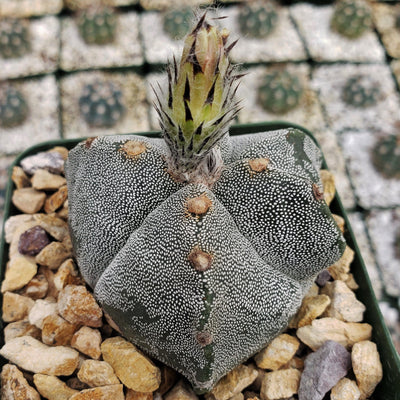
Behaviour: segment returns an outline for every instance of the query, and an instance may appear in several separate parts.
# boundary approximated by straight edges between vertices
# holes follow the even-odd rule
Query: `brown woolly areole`
[[[208,198],[206,194],[202,194],[202,195],[192,198],[188,199],[186,204],[188,212],[189,212],[196,215],[204,215],[209,210],[212,205],[212,201]]]
[[[126,142],[123,145],[120,150],[125,153],[128,158],[135,158],[146,151],[147,148],[145,143],[138,141],[130,140]]]
[[[318,185],[314,183],[312,187],[313,191],[314,198],[319,201],[325,200],[324,199],[324,195],[323,191],[321,191]]]
[[[211,266],[213,258],[214,257],[210,254],[201,250],[197,245],[190,253],[188,257],[188,259],[190,263],[197,271],[202,272],[207,271]]]
[[[89,139],[88,137],[84,143],[85,146],[88,150],[90,148],[93,142],[97,137],[89,137]]]
[[[257,172],[261,172],[266,171],[270,162],[268,158],[256,158],[258,159],[253,159],[249,160],[249,166],[252,171]]]
[[[209,332],[205,331],[203,331],[197,333],[196,338],[197,342],[203,347],[204,347],[212,343],[212,336]]]

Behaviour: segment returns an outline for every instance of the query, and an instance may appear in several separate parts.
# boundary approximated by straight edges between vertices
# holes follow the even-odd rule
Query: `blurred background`
[[[348,214],[384,316],[398,351],[400,347],[399,301],[400,293],[400,2],[356,0],[326,1],[241,1],[105,0],[0,0],[0,223],[2,219],[8,169],[17,154],[34,144],[49,140],[158,130],[158,122],[152,106],[153,98],[151,85],[164,80],[164,66],[171,54],[180,52],[180,39],[188,32],[195,14],[206,8],[216,18],[216,22],[232,32],[230,41],[241,38],[231,52],[232,58],[246,74],[236,96],[243,99],[243,108],[236,119],[238,123],[281,120],[301,125],[313,132],[322,148],[329,167],[335,174],[337,188]]]

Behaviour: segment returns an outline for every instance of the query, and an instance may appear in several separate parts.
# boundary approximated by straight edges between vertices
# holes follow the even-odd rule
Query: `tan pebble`
[[[49,285],[47,280],[43,273],[39,273],[34,277],[30,280],[30,281],[23,289],[20,293],[23,295],[27,296],[35,300],[45,298],[48,290]]]
[[[285,399],[297,393],[299,387],[301,372],[295,369],[286,369],[284,370],[280,370],[267,373],[266,374],[263,381],[260,394],[261,400],[272,400]]]
[[[78,277],[78,272],[75,266],[75,263],[71,257],[63,262],[57,271],[54,276],[54,284],[59,291],[69,284],[73,284],[76,280],[77,275]]]
[[[46,266],[52,269],[57,269],[62,263],[64,261],[72,256],[71,251],[65,248],[63,244],[59,242],[51,242],[38,253],[35,259],[38,264]]]
[[[313,320],[322,315],[331,302],[329,296],[325,295],[317,295],[313,297],[305,297],[300,308],[289,324],[289,328],[299,328],[311,324]]]
[[[12,322],[16,321],[21,320],[28,316],[29,312],[34,305],[35,301],[28,297],[19,295],[11,292],[5,292],[3,296],[2,315],[4,322]]]
[[[54,281],[54,276],[55,276],[54,272],[47,267],[43,266],[39,266],[39,273],[43,274],[45,277],[48,283],[48,287],[47,296],[48,297],[58,298],[59,291],[56,287]]]
[[[348,322],[361,322],[366,308],[361,302],[357,300],[354,292],[342,281],[338,280],[333,282],[327,282],[325,286],[321,289],[321,293],[329,296],[331,300],[331,303],[324,313],[324,316],[336,318]]]
[[[30,187],[28,188],[23,188],[14,190],[12,197],[12,202],[18,209],[24,213],[31,214],[37,213],[43,206],[46,198],[46,194],[44,192],[36,190]]]
[[[194,393],[193,389],[186,383],[184,381],[180,380],[166,395],[163,400],[197,400],[198,396]]]
[[[15,215],[8,218],[4,225],[5,241],[10,244],[12,240],[15,232],[17,228],[19,228],[22,224],[35,221],[34,220],[34,216],[30,214],[17,214],[19,215]]]
[[[68,207],[67,202],[68,201],[64,202],[63,207],[58,210],[56,214],[58,218],[60,218],[64,220],[68,220],[69,213],[68,212]]]
[[[344,218],[339,215],[333,214],[332,215],[332,216],[339,228],[342,233],[344,233],[345,229],[345,222]]]
[[[262,382],[266,373],[266,371],[261,369],[257,369],[257,377],[251,385],[249,389],[253,390],[254,391],[259,392],[261,389]]]
[[[74,324],[81,324],[92,327],[100,327],[102,324],[102,311],[91,293],[87,290],[85,286],[79,285],[68,285],[60,291],[58,298],[58,311],[61,316],[68,321]]]
[[[299,357],[294,356],[284,367],[283,365],[283,369],[287,369],[292,368],[297,369],[302,371],[304,368],[304,359]]]
[[[65,247],[66,248],[72,252],[73,250],[73,246],[71,238],[69,234],[62,240],[62,243]]]
[[[163,395],[169,391],[176,382],[178,378],[178,375],[176,371],[169,367],[165,365],[164,365],[160,367],[161,371],[161,383],[157,391],[159,394]]]
[[[52,375],[71,375],[78,365],[79,353],[72,349],[64,346],[50,347],[29,336],[23,336],[12,339],[3,346],[0,351],[0,355],[7,359],[21,368],[31,372]]]
[[[36,275],[37,271],[37,265],[33,263],[26,257],[21,256],[19,257],[15,257],[9,262],[8,267],[5,273],[5,278],[2,283],[1,290],[2,294],[6,291],[14,291],[20,289],[30,282],[32,278]]]
[[[354,258],[354,251],[348,246],[346,246],[345,250],[341,258],[335,263],[329,267],[328,266],[328,270],[332,277],[336,280],[345,280],[350,270],[350,266]]]
[[[353,346],[354,343],[371,338],[372,330],[371,324],[363,323],[344,322],[334,318],[321,318],[313,320],[312,324],[299,328],[296,333],[299,339],[313,350],[316,351],[326,340],[333,340],[349,349]]]
[[[255,381],[258,376],[257,370],[253,365],[240,365],[231,371],[221,379],[211,391],[204,396],[208,400],[227,400],[239,393],[245,388],[251,385]]]
[[[359,287],[359,286],[355,280],[353,275],[354,274],[351,273],[347,274],[347,278],[344,281],[349,288],[354,291],[358,289]]]
[[[110,385],[119,384],[120,382],[115,374],[113,369],[108,363],[104,361],[92,360],[84,360],[79,370],[77,375],[80,380],[85,383],[92,387],[105,386]]]
[[[57,190],[62,186],[66,185],[66,179],[59,175],[50,173],[50,172],[44,169],[37,169],[32,178],[31,177],[31,182],[34,189],[41,190]]]
[[[382,379],[383,375],[382,366],[376,344],[370,341],[366,340],[354,344],[351,355],[353,371],[355,375],[361,394],[360,399],[363,400],[368,398],[373,393],[375,388]]]
[[[55,146],[55,147],[47,151],[49,153],[54,153],[52,152],[60,153],[65,162],[66,161],[68,157],[69,151],[66,147],[62,146]]]
[[[9,364],[5,364],[2,369],[1,376],[1,387],[0,396],[2,400],[40,400],[40,396],[38,392],[32,387],[28,383],[20,370],[14,365]]]
[[[158,389],[161,381],[161,374],[159,368],[156,367],[150,359],[145,356],[132,344],[121,337],[114,337],[105,340],[101,345],[101,349],[104,361],[108,362],[114,370],[118,378],[129,388],[139,392],[152,392]]]
[[[52,236],[58,241],[62,242],[69,234],[69,230],[67,222],[62,219],[57,217],[53,215],[49,215],[41,213],[33,216],[38,225],[44,229]]]
[[[78,325],[72,324],[67,321],[61,317],[57,314],[52,314],[44,318],[42,326],[42,340],[44,344],[51,345],[70,345],[73,336],[79,327]]]
[[[39,340],[41,337],[41,333],[40,329],[33,325],[31,325],[27,319],[23,319],[25,320],[16,321],[8,324],[4,329],[4,339],[5,343],[14,338],[22,336],[31,336]]]
[[[335,182],[334,175],[330,172],[327,170],[321,170],[320,173],[322,184],[323,185],[324,197],[325,201],[327,204],[329,206],[335,196]]]
[[[235,395],[228,400],[244,400],[244,396],[243,393],[239,393]]]
[[[270,342],[271,343],[254,357],[255,361],[258,367],[263,369],[276,370],[280,368],[291,360],[295,354],[299,347],[300,343],[296,338],[287,334],[281,334]]]
[[[40,329],[42,329],[44,320],[46,317],[57,313],[57,303],[54,301],[39,299],[36,300],[34,305],[30,311],[28,317],[30,323],[36,326]]]
[[[343,378],[332,388],[331,393],[330,400],[359,400],[361,394],[355,382],[347,378]]]
[[[78,393],[78,391],[70,388],[63,381],[56,377],[42,374],[35,374],[33,377],[34,384],[41,395],[45,398],[49,400],[69,400],[72,395]]]
[[[259,394],[256,392],[249,391],[245,391],[244,394],[244,399],[247,400],[260,400],[259,398]]]
[[[153,400],[153,393],[149,392],[149,393],[138,392],[131,390],[133,389],[128,389],[126,393],[125,400]]]
[[[62,186],[59,190],[48,197],[47,198],[44,205],[44,211],[48,214],[54,212],[59,209],[67,198],[68,194],[67,190],[67,186]]]
[[[25,173],[22,168],[18,166],[14,166],[12,172],[11,178],[15,185],[17,189],[19,189],[32,186],[31,185],[31,183],[28,177]]]
[[[82,390],[82,391],[78,393],[73,395],[69,400],[111,400],[109,399],[116,400],[125,400],[123,389],[123,385],[119,384],[117,385],[112,385]]]
[[[102,340],[100,332],[96,329],[93,329],[86,326],[82,326],[73,336],[71,342],[71,346],[79,351],[84,354],[96,360],[100,359],[101,353],[100,345]]]

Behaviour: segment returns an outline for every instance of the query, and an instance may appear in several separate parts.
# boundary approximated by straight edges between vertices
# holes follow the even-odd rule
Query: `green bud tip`
[[[239,81],[238,80],[242,75],[236,73],[228,57],[230,51],[237,42],[227,45],[229,33],[226,29],[220,30],[206,21],[205,12],[185,39],[183,51],[179,65],[175,59],[167,66],[168,80],[167,96],[160,87],[160,92],[156,94],[157,100],[155,104],[155,108],[159,116],[162,133],[170,151],[169,164],[169,171],[175,179],[182,182],[201,183],[211,186],[219,177],[222,167],[222,163],[218,143],[227,134],[229,125],[239,111],[239,101],[234,100]]]

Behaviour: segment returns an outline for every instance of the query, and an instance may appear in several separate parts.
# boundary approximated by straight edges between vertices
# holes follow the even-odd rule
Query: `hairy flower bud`
[[[186,37],[181,59],[178,65],[175,59],[167,68],[168,76],[168,93],[165,97],[161,92],[157,97],[158,102],[156,109],[159,115],[161,128],[165,139],[170,149],[170,157],[169,162],[170,172],[177,180],[185,182],[200,182],[211,186],[218,177],[222,166],[222,162],[217,144],[227,132],[229,124],[238,112],[238,102],[233,100],[237,87],[234,83],[241,76],[234,73],[234,69],[228,58],[229,52],[235,43],[227,47],[228,33],[226,29],[220,30],[207,22],[204,14],[192,31]]]

